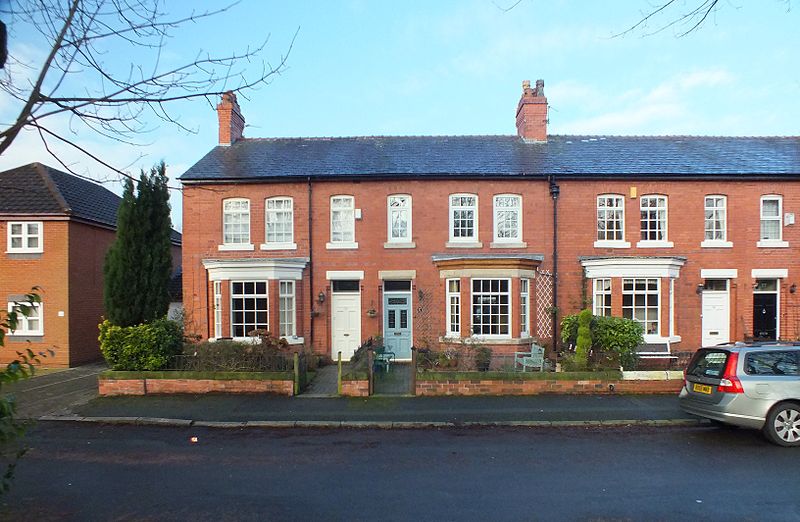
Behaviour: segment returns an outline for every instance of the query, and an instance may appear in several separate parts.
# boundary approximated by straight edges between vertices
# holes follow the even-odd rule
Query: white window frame
[[[613,299],[612,294],[612,282],[610,278],[598,278],[593,280],[593,315],[598,316],[611,316],[612,312],[611,299]],[[606,298],[608,298],[608,303],[606,302]]]
[[[9,313],[14,312],[17,307],[17,328],[14,330],[9,330],[7,335],[11,336],[30,337],[39,337],[44,335],[44,321],[43,302],[9,301],[7,310]],[[24,306],[36,310],[37,316],[33,318],[24,315],[18,308]],[[30,329],[30,319],[38,319],[39,325],[37,329]]]
[[[396,244],[412,244],[412,212],[413,204],[411,195],[405,194],[392,194],[387,197],[387,243]],[[395,218],[401,216],[405,211],[406,219],[406,234],[403,236],[395,236],[393,224],[395,223]],[[396,202],[402,203],[398,206],[392,204]]]
[[[622,279],[622,289],[623,305],[622,307],[623,317],[626,317],[625,310],[631,309],[631,315],[629,318],[641,323],[644,329],[644,338],[645,342],[662,341],[661,330],[662,325],[661,316],[662,307],[661,284],[661,278],[653,277],[626,277]],[[647,310],[651,308],[647,304],[647,295],[657,295],[656,318],[655,322],[647,318]],[[637,293],[636,286],[637,281],[645,281],[645,287],[644,293]],[[645,303],[644,307],[636,305],[636,295],[645,295]],[[639,309],[644,309],[644,320],[643,322],[636,319],[636,311]],[[647,287],[651,281],[656,281],[656,287],[655,291],[650,291]],[[624,302],[626,294],[631,296],[631,306],[626,306]],[[633,286],[633,290],[627,291],[625,288],[626,281],[631,281]],[[655,332],[648,332],[648,325],[654,323],[656,326]]]
[[[512,338],[511,323],[514,312],[510,278],[484,277],[470,278],[470,320],[471,336],[475,338],[484,339],[508,339]],[[475,333],[475,305],[475,301],[476,293],[474,289],[474,281],[505,281],[507,285],[507,292],[491,292],[478,292],[477,295],[498,296],[507,295],[508,303],[507,321],[505,325],[507,329],[507,333],[490,334],[482,333]],[[498,321],[498,329],[503,324]],[[502,318],[502,314],[498,314],[498,319]]]
[[[293,198],[288,196],[276,196],[265,199],[265,215],[264,219],[265,243],[260,246],[261,250],[293,250],[298,248],[294,240],[294,211]],[[269,228],[271,221],[277,224],[287,225],[287,222],[280,222],[277,218],[288,215],[288,239],[286,238],[282,241],[270,240],[270,232]],[[288,202],[288,206],[283,208],[271,208],[269,206],[279,202],[284,203]],[[281,234],[286,235],[286,230]]]
[[[461,314],[462,310],[461,303],[461,280],[457,278],[446,279],[446,332],[445,337],[461,338],[461,329],[462,319]],[[455,283],[457,289],[452,291],[451,287],[451,283]],[[457,322],[455,325],[452,319],[455,315],[457,318]]]
[[[625,197],[619,194],[609,193],[598,195],[596,199],[596,239],[594,242],[594,247],[599,248],[630,248],[630,242],[625,241]],[[620,237],[609,239],[609,231],[607,227],[601,230],[600,223],[617,223],[618,228],[612,231],[613,236],[618,231]],[[610,201],[614,202],[616,206],[607,206]]]
[[[222,201],[222,244],[217,248],[222,251],[229,250],[254,250],[254,246],[251,242],[251,204],[249,199],[245,198],[227,198]],[[228,223],[228,219],[238,215],[239,217],[246,216],[244,222],[237,224],[242,225],[246,222],[246,235],[240,232],[242,236],[241,241],[228,241],[229,237],[226,231],[226,226],[238,223]],[[229,210],[225,207],[230,203],[241,203],[243,202],[247,204],[247,211],[242,211],[238,209],[234,210]]]
[[[760,203],[759,240],[756,247],[765,248],[787,248],[789,243],[783,240],[783,196],[776,194],[761,195]],[[762,228],[765,222],[778,222],[778,227],[779,237],[766,239],[763,236]],[[764,216],[764,203],[767,201],[777,201],[778,205],[778,209],[777,216]]]
[[[727,196],[720,194],[709,194],[704,197],[704,238],[701,243],[701,247],[708,248],[730,248],[734,245],[727,239],[727,229],[728,225],[727,214]],[[721,232],[721,238],[717,238],[713,237],[716,232]],[[709,200],[714,200],[715,204],[709,207]],[[721,230],[715,225],[721,222]],[[721,218],[715,220],[720,214]],[[711,212],[712,218],[708,217]]]
[[[222,321],[222,281],[213,281],[214,299],[214,334],[215,338],[219,338],[223,336],[222,333],[223,328]]]
[[[350,195],[332,195],[329,202],[330,208],[330,240],[326,246],[329,249],[348,249],[357,248],[358,244],[355,240],[355,221],[356,217],[355,200],[354,196]],[[334,223],[340,220],[344,228],[341,232],[342,237],[335,237]],[[342,202],[349,201],[349,207],[335,207],[334,204],[337,199]],[[347,219],[348,212],[350,217]]]
[[[43,221],[9,221],[7,224],[7,253],[43,253]],[[13,238],[20,238],[22,246],[17,247],[12,246]],[[28,247],[29,240],[36,237],[38,247]],[[15,225],[20,226],[21,230],[20,234],[13,234],[12,231]],[[35,225],[37,229],[36,234],[31,234],[28,229],[30,225]]]
[[[237,325],[246,325],[247,323],[244,319],[241,323],[233,321],[235,312],[233,304],[234,299],[239,298],[245,299],[249,298],[256,299],[262,298],[266,299],[266,323],[263,324],[265,330],[269,330],[270,315],[269,308],[269,280],[230,280],[230,293],[229,297],[230,311],[230,327],[231,337],[238,339],[246,339],[248,332],[246,328],[243,332],[244,336],[236,336],[234,330]],[[261,294],[256,291],[251,294],[245,293],[244,286],[249,283],[256,284],[265,283],[265,293]],[[234,293],[234,284],[241,283],[243,286],[243,292],[239,294]],[[260,311],[256,308],[252,311],[256,314]],[[255,326],[257,327],[260,325],[256,319]]]
[[[648,194],[640,196],[640,240],[636,246],[640,248],[669,248],[674,246],[672,242],[668,240],[668,196],[661,194]],[[643,228],[644,223],[656,223],[660,226],[652,230]],[[654,232],[658,233],[660,230],[662,238],[651,239],[643,236],[648,235]],[[641,215],[646,212],[656,212],[656,219],[645,218]],[[657,206],[644,206],[645,201],[656,199]],[[663,205],[659,204],[663,202]]]
[[[297,338],[296,306],[296,285],[294,280],[281,280],[278,282],[279,288],[279,335],[284,338]],[[291,291],[285,291],[285,287]]]
[[[470,244],[477,245],[478,241],[478,228],[479,224],[478,217],[479,211],[478,198],[478,194],[462,193],[455,193],[448,195],[448,205],[449,219],[448,223],[449,229],[449,242],[457,244]],[[454,212],[459,211],[469,211],[471,210],[473,214],[472,236],[462,236],[456,237],[454,234],[455,219],[454,218]],[[474,205],[453,205],[453,198],[473,198]]]
[[[493,197],[493,240],[495,243],[512,244],[522,244],[522,221],[523,217],[522,200],[522,196],[517,194],[498,194]],[[516,213],[516,227],[508,229],[513,232],[516,237],[500,237],[501,232],[500,227],[501,222],[500,217],[500,212]],[[516,202],[516,206],[506,207],[499,207],[497,201],[503,197]]]
[[[530,279],[524,278],[520,278],[520,337],[525,338],[530,337]]]

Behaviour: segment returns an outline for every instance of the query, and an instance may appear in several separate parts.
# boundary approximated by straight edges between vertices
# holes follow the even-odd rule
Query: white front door
[[[705,289],[702,294],[702,346],[713,346],[730,341],[730,327],[729,294],[727,286],[727,280],[725,280],[724,287],[724,291],[722,284],[717,284],[715,290]]]
[[[342,359],[346,361],[351,358],[359,346],[361,334],[360,293],[334,293],[332,295],[332,357],[335,361],[340,350],[342,354]]]

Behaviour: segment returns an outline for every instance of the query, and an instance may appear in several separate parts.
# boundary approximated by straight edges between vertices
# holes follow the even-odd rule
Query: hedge
[[[100,333],[99,340],[102,353],[112,370],[143,371],[151,371],[165,369],[175,355],[182,352],[183,332],[181,326],[177,323],[163,318],[152,322],[128,327],[115,326],[106,320],[99,325]]]

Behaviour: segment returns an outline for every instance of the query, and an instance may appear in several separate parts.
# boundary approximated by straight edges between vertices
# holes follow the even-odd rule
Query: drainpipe
[[[308,315],[309,321],[309,347],[313,353],[314,331],[314,296],[313,273],[314,264],[313,263],[312,221],[312,188],[311,177],[308,175],[307,182],[308,204],[307,210],[308,216],[308,244],[309,270],[309,311]]]
[[[553,342],[554,354],[558,345],[560,325],[558,321],[559,317],[558,302],[558,200],[560,193],[560,188],[556,182],[555,176],[549,176],[549,192],[553,202],[553,250],[552,254],[553,264],[553,306],[552,310],[553,330]]]

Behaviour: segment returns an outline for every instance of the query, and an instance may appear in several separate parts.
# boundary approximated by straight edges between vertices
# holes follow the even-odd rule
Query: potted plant
[[[477,370],[483,372],[488,371],[491,363],[492,352],[491,348],[484,346],[480,346],[475,349],[474,360],[475,365]]]

